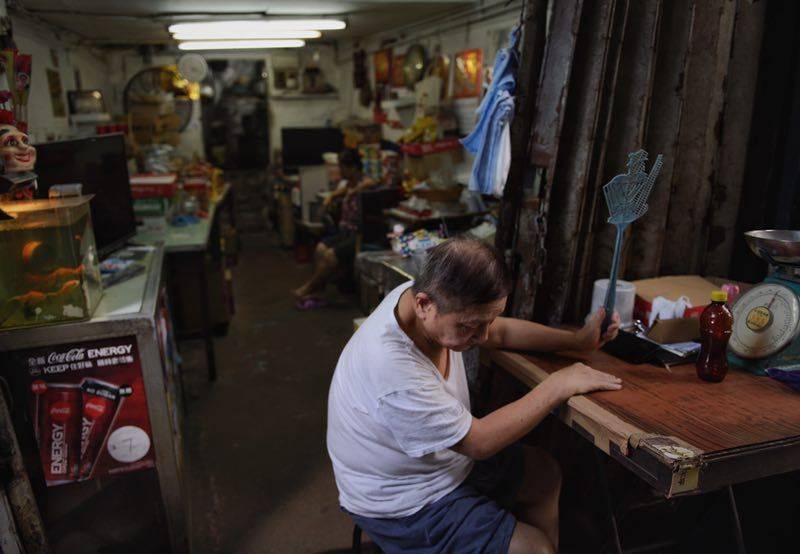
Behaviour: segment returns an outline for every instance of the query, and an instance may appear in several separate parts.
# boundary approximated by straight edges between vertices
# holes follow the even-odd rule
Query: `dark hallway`
[[[201,553],[258,552],[318,552],[350,546],[352,525],[338,507],[337,493],[325,446],[325,410],[328,387],[339,353],[353,331],[352,319],[361,315],[352,298],[336,296],[332,306],[322,310],[303,312],[296,310],[289,291],[308,275],[309,267],[296,264],[291,256],[262,235],[246,235],[235,275],[236,313],[227,336],[216,340],[218,382],[207,383],[200,350],[190,349],[184,364],[189,398],[186,430],[188,483],[191,494],[191,530],[193,551]]]

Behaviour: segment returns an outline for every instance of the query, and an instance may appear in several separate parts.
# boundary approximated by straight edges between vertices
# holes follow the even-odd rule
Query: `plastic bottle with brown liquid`
[[[727,293],[723,291],[713,291],[711,295],[712,303],[704,309],[700,317],[701,349],[696,365],[697,374],[700,379],[710,382],[721,382],[725,377],[728,371],[727,350],[727,345],[732,332],[733,322],[733,316],[726,304],[727,300]]]

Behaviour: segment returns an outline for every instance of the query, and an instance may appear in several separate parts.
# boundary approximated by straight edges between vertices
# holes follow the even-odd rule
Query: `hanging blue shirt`
[[[493,79],[487,92],[477,110],[478,118],[475,128],[470,135],[460,141],[475,158],[470,178],[469,189],[484,194],[490,194],[497,189],[494,182],[497,178],[499,154],[504,130],[509,123],[514,112],[514,99],[513,95],[516,85],[516,74],[519,64],[519,56],[517,50],[520,32],[519,25],[510,32],[508,47],[500,50],[496,56],[493,71]],[[505,180],[505,175],[501,178]]]

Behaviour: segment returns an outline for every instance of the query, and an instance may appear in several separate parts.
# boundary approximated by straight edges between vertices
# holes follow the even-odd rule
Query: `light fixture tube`
[[[304,31],[309,30],[320,31],[345,29],[347,24],[343,21],[332,19],[272,19],[268,20],[240,20],[180,23],[170,25],[168,29],[171,34],[184,33],[201,33],[205,32],[218,33],[227,33],[229,37],[236,36],[244,32],[263,32],[279,30],[284,31]]]
[[[305,41],[298,39],[293,39],[289,40],[226,40],[204,41],[188,41],[179,43],[178,48],[181,50],[227,50],[260,49],[291,48],[297,48],[305,46]]]
[[[173,34],[173,39],[180,41],[189,40],[253,40],[296,39],[317,39],[321,37],[321,32],[314,30],[294,30],[248,31],[232,32],[221,29],[217,31],[205,31],[201,32],[191,31],[184,31]]]

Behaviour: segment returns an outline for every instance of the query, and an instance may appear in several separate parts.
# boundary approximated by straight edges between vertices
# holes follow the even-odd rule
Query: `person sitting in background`
[[[326,300],[315,295],[323,291],[331,278],[339,268],[346,267],[354,263],[358,225],[358,194],[365,189],[374,186],[375,182],[363,176],[361,157],[356,149],[347,149],[339,154],[339,166],[342,178],[337,188],[325,198],[324,205],[327,209],[337,198],[342,198],[341,214],[337,232],[332,236],[325,238],[317,245],[314,256],[314,271],[310,279],[292,292],[298,298],[297,305],[298,309],[312,309],[325,306]]]

